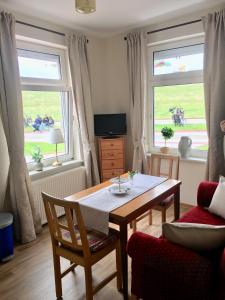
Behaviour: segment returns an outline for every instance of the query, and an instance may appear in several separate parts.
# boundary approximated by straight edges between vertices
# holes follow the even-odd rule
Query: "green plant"
[[[36,163],[40,163],[42,161],[43,157],[43,155],[39,146],[35,146],[32,153],[32,157],[33,161],[38,162]]]
[[[133,176],[139,172],[132,170],[130,171],[128,171],[128,175],[130,178],[135,177]]]
[[[174,132],[175,131],[171,128],[166,126],[161,129],[161,133],[165,141],[165,148],[166,146],[166,141],[170,139],[172,136],[173,138]]]

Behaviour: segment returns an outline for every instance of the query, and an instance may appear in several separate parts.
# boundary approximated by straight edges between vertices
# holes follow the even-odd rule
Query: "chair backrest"
[[[151,154],[150,163],[149,173],[152,175],[156,176],[160,176],[169,178],[178,179],[179,173],[179,167],[180,157],[176,155],[158,154]]]
[[[83,251],[84,255],[90,255],[90,251],[88,242],[87,238],[87,234],[80,209],[79,203],[55,198],[47,194],[42,192],[42,196],[44,204],[47,219],[52,240],[53,246],[59,245],[59,243],[64,246],[68,247],[73,250],[78,251]],[[56,207],[60,207],[64,209],[65,213],[65,217],[62,224],[62,218],[59,218],[57,215]],[[75,213],[77,225],[79,231],[75,230],[73,212]]]

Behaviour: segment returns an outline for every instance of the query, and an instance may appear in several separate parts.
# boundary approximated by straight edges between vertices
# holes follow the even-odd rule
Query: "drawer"
[[[123,159],[117,159],[113,160],[107,159],[109,160],[102,160],[102,169],[123,169],[124,167],[124,163]]]
[[[123,140],[121,139],[108,139],[106,140],[102,139],[101,142],[101,148],[102,150],[107,149],[121,149],[122,151],[123,147]]]
[[[124,169],[114,169],[112,170],[103,170],[102,174],[103,180],[107,180],[114,177],[121,175],[124,173]]]
[[[106,149],[102,151],[102,159],[123,159],[123,153],[120,149],[116,150]]]

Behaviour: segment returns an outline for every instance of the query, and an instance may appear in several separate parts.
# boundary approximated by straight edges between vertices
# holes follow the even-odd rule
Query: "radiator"
[[[40,211],[42,224],[48,223],[47,222],[42,199],[41,192],[45,192],[55,197],[63,198],[79,191],[84,190],[86,185],[86,181],[85,168],[83,167],[77,168],[47,177],[32,182],[33,190],[34,191],[35,203]],[[60,216],[64,214],[64,209],[57,207],[57,215]]]

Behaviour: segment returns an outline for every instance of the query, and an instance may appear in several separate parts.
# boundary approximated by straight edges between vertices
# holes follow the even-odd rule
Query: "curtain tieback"
[[[135,142],[134,143],[134,147],[135,149],[142,146],[142,142],[141,141],[137,141]]]

